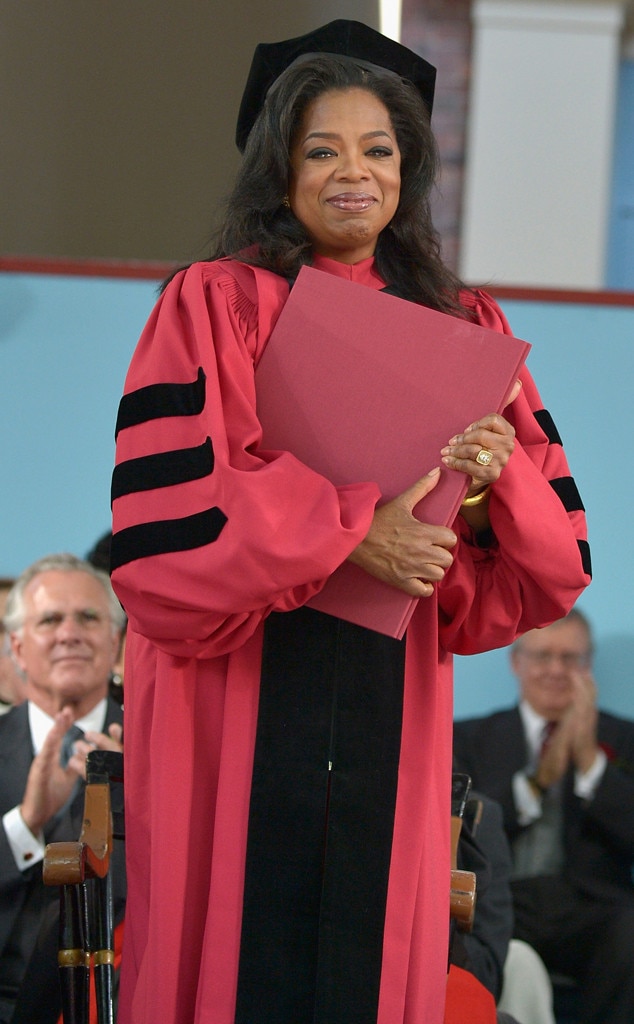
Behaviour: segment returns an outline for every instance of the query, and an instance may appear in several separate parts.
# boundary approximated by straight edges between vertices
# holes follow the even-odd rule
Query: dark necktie
[[[556,783],[542,796],[541,805],[542,815],[519,834],[513,843],[513,877],[520,878],[544,875],[556,875],[560,873],[563,861],[561,794],[560,783]],[[539,762],[550,742],[558,722],[548,720],[543,726],[537,764]]]
[[[557,721],[547,721],[543,726],[540,750],[539,755],[539,760],[543,756],[551,740],[553,734],[557,726]]]
[[[84,731],[78,726],[74,724],[69,729],[63,738],[60,753],[60,764],[63,768],[67,767],[69,759],[73,755],[75,742],[84,737]]]

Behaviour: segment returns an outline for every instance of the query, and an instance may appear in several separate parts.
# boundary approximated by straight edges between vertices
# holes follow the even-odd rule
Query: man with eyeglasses
[[[120,750],[122,708],[108,696],[110,674],[117,658],[125,616],[106,574],[72,555],[60,554],[40,559],[21,574],[8,595],[4,618],[14,657],[24,677],[25,701],[0,717],[0,1001],[0,1024],[10,1022],[29,960],[44,931],[55,938],[56,927],[47,927],[57,912],[58,893],[43,884],[42,861],[46,843],[78,839],[83,815],[83,778],[86,754],[91,745]],[[51,999],[40,999],[38,1013],[58,1016],[59,991],[54,952],[47,965],[52,967]],[[65,740],[72,726],[80,727],[85,737],[65,753]],[[119,906],[124,898],[124,875],[122,857],[116,885]],[[35,1024],[33,1012],[23,1019]]]
[[[575,608],[568,616],[548,627],[527,633],[511,648],[511,664],[519,684],[520,705],[479,718],[454,723],[454,752],[456,767],[472,776],[473,785],[501,804],[513,858],[514,935],[537,950],[550,972],[576,978],[581,990],[580,1024],[633,1024],[634,1013],[634,723],[598,710],[592,666],[593,644],[589,621]]]

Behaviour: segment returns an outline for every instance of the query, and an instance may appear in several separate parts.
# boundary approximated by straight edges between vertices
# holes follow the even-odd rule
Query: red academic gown
[[[296,613],[365,536],[380,494],[372,481],[337,488],[286,453],[261,451],[253,369],[288,295],[288,283],[275,274],[230,260],[196,264],[175,276],[156,305],[131,363],[118,419],[117,466],[113,479],[113,584],[129,616],[126,674],[126,831],[128,896],[118,1024],[235,1024],[246,855],[265,621],[271,612]],[[442,1024],[447,970],[452,693],[452,653],[475,653],[510,643],[519,633],[564,615],[590,580],[584,514],[558,437],[527,371],[522,372],[523,390],[507,414],[517,429],[517,447],[489,499],[494,538],[489,547],[478,547],[461,516],[455,521],[459,539],[452,566],[433,597],[419,602],[406,636],[401,731],[377,977],[376,1024]],[[315,267],[377,289],[384,286],[370,259],[352,267],[317,257]],[[471,300],[476,321],[509,333],[501,310],[480,292]],[[356,1024],[375,1024],[366,1017],[347,1017]],[[285,984],[292,985],[292,962]]]

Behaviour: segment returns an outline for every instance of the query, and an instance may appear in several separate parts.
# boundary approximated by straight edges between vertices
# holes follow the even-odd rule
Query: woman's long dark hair
[[[387,108],[401,153],[401,184],[399,206],[389,226],[379,235],[375,255],[377,271],[399,296],[443,311],[466,314],[458,298],[462,284],[443,262],[440,253],[440,242],[431,220],[430,196],[438,170],[438,153],[427,110],[415,87],[394,75],[370,72],[351,61],[321,54],[288,69],[273,86],[246,143],[243,161],[228,201],[212,259],[230,255],[294,279],[302,265],[311,263],[313,246],[304,227],[283,202],[289,188],[290,154],[307,105],[326,91],[362,88],[376,96]]]

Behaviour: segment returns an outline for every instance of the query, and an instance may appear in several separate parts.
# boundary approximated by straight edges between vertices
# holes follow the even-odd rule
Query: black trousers
[[[582,999],[581,1024],[634,1024],[634,894],[624,893],[620,902],[602,901],[579,892],[566,879],[557,877],[536,877],[514,880],[512,884],[515,918],[514,937],[525,940],[539,953],[550,972],[564,974],[576,979],[581,989]]]

